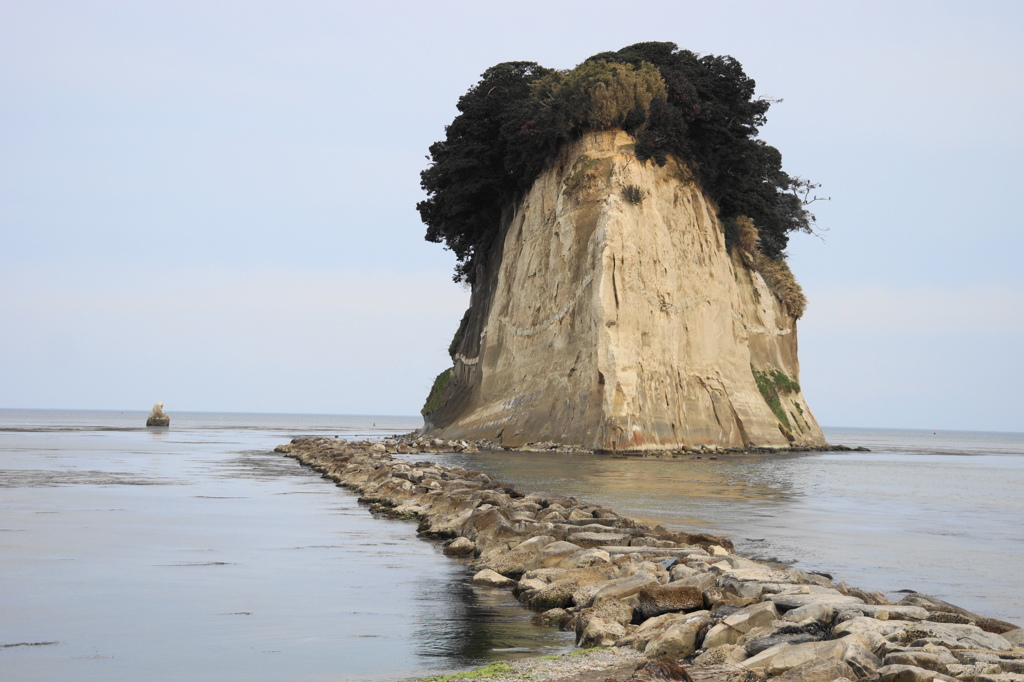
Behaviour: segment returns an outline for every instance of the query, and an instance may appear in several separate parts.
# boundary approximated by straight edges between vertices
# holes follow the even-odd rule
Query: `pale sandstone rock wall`
[[[429,432],[445,438],[494,439],[508,445],[546,441],[577,444],[596,449],[662,449],[704,445],[727,447],[824,445],[824,437],[801,393],[784,394],[781,401],[789,425],[783,425],[758,390],[751,366],[761,371],[780,370],[793,380],[798,378],[796,323],[760,277],[745,265],[739,253],[728,254],[714,207],[680,165],[641,163],[632,154],[632,138],[621,131],[591,133],[564,151],[506,220],[504,231],[478,275],[468,317],[455,348],[453,374],[438,407],[426,416]],[[639,205],[625,200],[621,190],[632,184],[645,194]]]

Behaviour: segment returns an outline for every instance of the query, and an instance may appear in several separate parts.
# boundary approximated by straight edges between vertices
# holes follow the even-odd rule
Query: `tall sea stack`
[[[723,221],[722,211],[688,163],[669,153],[658,163],[638,153],[638,138],[613,125],[607,129],[586,129],[559,146],[523,193],[503,205],[492,240],[473,254],[471,303],[450,349],[453,366],[438,378],[424,408],[425,432],[445,438],[491,439],[510,446],[547,441],[604,450],[660,450],[709,445],[723,447],[795,447],[824,445],[825,439],[799,387],[796,324],[803,302],[777,273],[782,258],[768,259],[757,247],[757,231],[747,217]]]
[[[170,418],[163,410],[163,403],[160,402],[155,403],[151,412],[147,419],[146,424],[147,427],[152,427],[156,426],[161,427],[167,427],[170,423]]]

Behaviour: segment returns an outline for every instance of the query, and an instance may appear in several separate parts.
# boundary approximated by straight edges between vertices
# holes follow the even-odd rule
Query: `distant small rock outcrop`
[[[163,410],[163,402],[157,402],[153,407],[152,411],[148,417],[146,423],[146,427],[155,426],[169,426],[170,422],[170,418]]]

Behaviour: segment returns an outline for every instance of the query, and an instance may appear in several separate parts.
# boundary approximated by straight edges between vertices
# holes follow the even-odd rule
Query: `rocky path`
[[[576,499],[521,491],[478,472],[421,461],[412,463],[392,455],[422,452],[466,451],[475,446],[464,443],[402,439],[373,443],[302,437],[276,449],[359,494],[373,509],[396,517],[420,519],[420,535],[445,542],[446,555],[473,557],[474,583],[510,589],[522,603],[540,612],[544,622],[576,632],[579,647],[614,647],[591,656],[563,657],[564,663],[518,661],[514,679],[553,680],[629,679],[638,658],[684,662],[693,680],[728,679],[834,680],[1024,682],[1024,631],[1012,624],[984,617],[916,592],[893,604],[882,596],[795,569],[781,569],[735,555],[728,539],[701,533],[681,533],[633,521],[608,509]]]

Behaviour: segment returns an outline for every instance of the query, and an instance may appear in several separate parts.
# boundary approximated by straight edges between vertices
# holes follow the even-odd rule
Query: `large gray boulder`
[[[504,542],[516,542],[520,540],[520,536],[506,517],[501,508],[493,506],[489,508],[479,507],[473,512],[462,526],[459,534],[473,541],[476,547],[482,549],[497,546]]]
[[[792,668],[777,678],[781,682],[831,682],[843,679],[849,680],[857,677],[851,667],[842,660],[831,659],[816,661],[810,661]]]
[[[640,651],[644,650],[649,642],[657,637],[671,625],[685,621],[689,618],[691,614],[671,613],[646,620],[630,634],[624,638],[616,642],[617,647],[630,646]]]
[[[520,594],[520,598],[533,608],[546,610],[554,608],[565,608],[572,605],[572,595],[580,586],[577,577],[567,577],[544,585],[537,589],[526,591]]]
[[[942,682],[958,682],[957,678],[949,676],[930,670],[909,665],[894,664],[884,666],[878,670],[879,678],[879,682],[931,682],[935,681]]]
[[[495,553],[481,557],[477,564],[477,568],[488,568],[509,578],[518,579],[528,570],[527,566],[534,557],[547,545],[557,540],[552,536],[536,536],[518,544],[508,551]]]
[[[1008,641],[999,635],[985,631],[977,626],[926,621],[919,622],[896,620],[880,620],[863,616],[841,622],[833,629],[832,636],[838,638],[850,634],[856,634],[868,631],[875,632],[891,640],[897,637],[908,644],[920,639],[932,638],[957,643],[959,648],[981,649],[995,651],[1010,651],[1013,647]]]
[[[703,572],[693,571],[689,573],[675,570],[681,567],[673,567],[671,572],[672,582],[683,585],[695,587],[703,591],[716,586],[717,580],[715,574],[708,572]]]
[[[685,619],[670,625],[655,638],[648,643],[644,650],[644,654],[649,658],[681,658],[692,655],[700,645],[704,633],[712,621],[709,611],[700,611],[691,614]]]
[[[741,639],[740,643],[744,648],[748,656],[752,656],[779,644],[784,643],[794,645],[820,641],[825,638],[823,633],[802,631],[798,628],[790,627],[775,629],[770,625],[765,628],[760,628]],[[761,631],[768,634],[761,635]],[[759,636],[752,637],[755,633]]]
[[[463,537],[457,537],[444,547],[443,552],[446,556],[461,557],[472,555],[475,551],[476,547],[475,543],[467,538]]]
[[[573,543],[581,548],[589,548],[607,546],[624,546],[629,544],[630,535],[627,533],[603,532],[579,532],[570,534],[567,538],[568,542]]]
[[[632,620],[633,608],[620,600],[615,599],[603,601],[599,606],[583,609],[576,618],[576,633],[579,646],[584,647],[612,645],[618,640],[626,636],[625,626]]]
[[[838,611],[845,606],[855,608],[863,605],[863,601],[856,597],[843,595],[836,591],[828,591],[830,592],[790,594],[771,594],[766,598],[775,604],[779,611],[783,612],[812,604],[821,604],[829,606]]]
[[[532,607],[538,609],[565,608],[573,605],[573,594],[582,587],[593,584],[607,582],[609,574],[597,568],[572,569],[548,568],[530,571],[525,574],[516,589],[518,598]]]
[[[671,612],[688,611],[695,611],[703,608],[703,593],[700,588],[676,583],[670,583],[666,585],[652,583],[644,586],[638,591],[639,610],[644,618],[648,618]]]
[[[845,649],[844,643],[826,641],[784,645],[767,664],[765,670],[769,676],[777,676],[795,667],[816,661],[829,660],[841,660]]]
[[[928,620],[967,623],[978,626],[987,632],[1002,634],[1018,628],[1015,624],[995,619],[985,617],[940,599],[919,593],[910,593],[900,600],[899,605],[911,605],[921,607],[932,613]],[[962,617],[967,620],[947,620],[940,618],[938,614],[950,614]]]
[[[596,617],[590,619],[580,635],[578,645],[583,648],[611,646],[626,634],[626,630],[623,624]]]
[[[774,677],[795,668],[819,661],[832,660],[841,661],[850,667],[858,678],[873,678],[882,661],[869,651],[851,639],[795,644],[782,643],[769,648],[756,655],[749,658],[738,664],[740,668]]]
[[[839,604],[834,604],[838,613],[836,622],[841,622],[850,618],[860,616],[868,616],[880,620],[920,621],[927,619],[931,620],[929,612],[921,607],[902,605]]]
[[[565,559],[581,550],[581,546],[565,541],[555,541],[555,542],[545,545],[535,557],[526,564],[528,570],[558,566]]]
[[[608,581],[597,590],[590,599],[591,603],[596,605],[607,599],[622,599],[637,594],[645,585],[660,584],[657,578],[643,570],[629,576]],[[576,603],[580,606],[590,606],[590,603]]]
[[[835,615],[835,609],[827,604],[817,603],[814,603],[793,609],[785,613],[782,617],[785,620],[798,623],[812,621],[830,623]]]
[[[715,626],[707,633],[704,643],[705,648],[710,648],[726,644],[735,644],[742,636],[756,628],[762,627],[777,619],[779,615],[774,604],[770,602],[763,602],[743,608],[729,616],[723,621]]]
[[[471,580],[471,584],[498,588],[510,588],[516,585],[516,581],[506,577],[490,569],[483,569],[474,575]]]
[[[1002,637],[1015,646],[1020,647],[1024,647],[1024,629],[1019,628],[1002,633]]]
[[[940,655],[926,651],[898,651],[889,653],[884,660],[884,665],[910,665],[948,675],[950,672],[947,666],[950,663],[957,663],[956,659],[951,656],[945,659]]]

